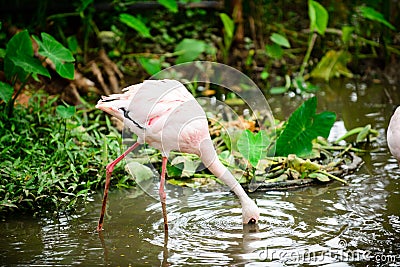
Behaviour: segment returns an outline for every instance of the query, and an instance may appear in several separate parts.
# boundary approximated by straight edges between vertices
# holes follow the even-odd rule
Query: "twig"
[[[323,170],[318,170],[317,172],[321,173],[340,182],[341,182],[346,185],[348,185],[350,184],[346,181],[338,177]]]

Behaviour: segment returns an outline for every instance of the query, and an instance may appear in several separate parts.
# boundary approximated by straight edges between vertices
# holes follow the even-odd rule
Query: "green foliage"
[[[13,96],[14,89],[10,84],[6,83],[0,81],[0,99],[7,103],[12,99],[12,94]]]
[[[235,26],[233,21],[227,14],[223,13],[221,13],[220,16],[222,22],[223,22],[225,34],[226,36],[227,37],[232,39],[233,38]]]
[[[149,38],[153,37],[152,36],[150,33],[150,29],[139,19],[131,15],[126,13],[122,13],[119,17],[120,21],[125,24],[131,28],[135,30],[144,37]]]
[[[352,36],[350,35],[354,32],[355,28],[351,26],[343,26],[342,29],[342,34],[341,38],[343,43],[344,43],[347,47],[350,41]]]
[[[320,61],[317,66],[313,69],[311,73],[310,72],[311,77],[316,78],[323,79],[327,81],[334,77],[344,76],[350,78],[354,77],[352,73],[347,67],[347,63],[351,61],[351,54],[346,51],[337,51],[329,50]]]
[[[270,140],[265,132],[266,131],[260,131],[254,135],[251,131],[247,129],[242,132],[242,134],[237,142],[237,146],[240,153],[249,161],[251,165],[255,168],[257,167],[259,161],[265,157],[267,153],[267,149],[270,143]]]
[[[270,40],[274,42],[274,43],[278,45],[286,48],[290,48],[291,47],[289,42],[287,38],[286,37],[282,35],[277,33],[273,33],[270,37]]]
[[[376,138],[379,134],[378,130],[372,129],[370,124],[369,124],[363,127],[357,127],[352,129],[348,131],[342,136],[335,141],[335,143],[338,143],[343,140],[349,139],[355,135],[356,135],[355,143],[359,143],[369,141],[373,138]]]
[[[143,57],[139,57],[138,60],[141,65],[146,71],[151,76],[161,71],[161,64],[162,60],[160,59],[151,58]]]
[[[310,30],[312,31],[316,30],[320,35],[324,35],[326,28],[327,28],[329,16],[327,10],[319,3],[313,0],[309,0],[308,3],[309,12],[310,24]]]
[[[376,21],[384,25],[390,29],[395,31],[396,29],[393,25],[384,18],[383,14],[382,14],[371,7],[365,6],[361,6],[359,7],[360,13],[364,18],[369,19],[373,21]]]
[[[334,123],[336,118],[335,113],[326,111],[316,114],[317,101],[316,97],[312,97],[301,105],[299,108],[294,111],[286,123],[284,129],[276,141],[276,156],[286,156],[290,154],[295,154],[300,157],[306,156],[310,154],[312,150],[312,141],[319,136],[327,138]]]
[[[8,116],[12,115],[14,105],[14,101],[21,91],[30,76],[37,77],[37,75],[42,75],[50,78],[50,74],[39,59],[34,56],[31,39],[27,30],[23,30],[11,38],[7,44],[6,49],[6,53],[4,59],[4,71],[7,79],[12,83],[9,87],[2,82],[0,89],[1,90],[0,97],[4,102],[8,104]],[[71,52],[48,34],[42,32],[42,42],[38,37],[33,37],[39,45],[38,54],[49,59],[54,63],[57,73],[64,78],[73,79],[74,77],[74,59]],[[10,87],[13,87],[17,80],[22,82],[18,91],[14,94],[14,98],[10,97],[12,94]]]
[[[80,4],[77,8],[76,11],[79,12],[82,17],[85,15],[81,14],[86,10],[88,9],[89,5],[93,3],[95,1],[93,0],[80,0]]]
[[[37,37],[33,35],[33,37],[39,46],[39,54],[48,58],[54,63],[57,73],[62,77],[69,79],[74,79],[74,65],[73,63],[75,60],[70,50],[66,48],[60,43],[56,40],[50,35],[46,33],[41,33],[42,41]]]
[[[177,59],[176,60],[176,64],[178,64],[192,61],[196,59],[200,54],[204,52],[206,48],[206,44],[204,41],[193,39],[184,39],[175,47],[175,51],[174,52],[179,55]]]
[[[50,78],[50,75],[46,68],[42,66],[40,60],[34,57],[34,52],[32,46],[32,42],[30,38],[29,34],[27,30],[23,30],[17,34],[12,37],[7,44],[6,49],[6,54],[4,60],[4,70],[6,77],[14,83],[18,78],[21,82],[25,82],[30,73],[35,75],[39,74]]]
[[[54,107],[56,99],[47,99],[39,95],[31,98],[28,108],[16,105],[13,118],[0,113],[0,155],[1,159],[0,166],[0,213],[15,209],[21,212],[39,212],[60,211],[73,209],[78,201],[83,201],[91,196],[104,183],[105,165],[120,154],[120,135],[111,125],[104,113],[98,110],[93,111],[81,110],[75,112],[74,107],[68,107],[61,105]],[[122,175],[122,166],[117,166],[112,179],[113,184],[126,177]],[[124,183],[131,186],[134,181],[130,180]],[[66,131],[61,127],[66,124]],[[65,133],[67,138],[62,138]],[[112,134],[106,137],[108,133]]]
[[[227,62],[230,48],[231,48],[232,43],[234,35],[235,27],[234,21],[226,14],[224,13],[220,13],[220,18],[222,22],[224,27],[224,31],[223,44],[219,45],[222,51],[224,62]]]
[[[133,177],[136,183],[140,184],[143,181],[148,180],[154,177],[155,175],[151,169],[145,165],[135,161],[129,161],[127,164],[126,168],[130,171],[130,173]],[[129,176],[126,176],[126,178],[129,178]]]
[[[194,174],[201,163],[201,160],[197,157],[193,158],[195,157],[192,155],[184,154],[186,155],[181,155],[177,156],[171,161],[171,165],[177,167],[180,171],[180,177],[190,177]]]
[[[177,13],[178,11],[178,5],[176,0],[158,0],[159,3],[165,7],[170,11],[174,13]]]
[[[275,59],[281,59],[283,57],[284,53],[283,49],[282,48],[279,44],[274,43],[272,44],[266,45],[265,50],[267,55],[272,58]]]
[[[58,107],[57,105],[56,111],[57,115],[58,115],[63,119],[69,119],[75,114],[76,110],[75,106],[67,106],[59,105]]]

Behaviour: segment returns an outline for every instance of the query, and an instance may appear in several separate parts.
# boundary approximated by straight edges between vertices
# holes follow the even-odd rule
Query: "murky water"
[[[400,98],[380,85],[367,86],[349,82],[339,81],[319,93],[319,109],[336,111],[340,122],[335,129],[340,132],[343,127],[348,129],[370,123],[380,134],[375,150],[363,156],[365,163],[359,171],[347,178],[351,184],[346,187],[336,182],[328,185],[283,192],[260,192],[251,194],[261,209],[262,216],[258,227],[243,227],[241,220],[241,209],[235,196],[224,188],[204,189],[195,189],[167,186],[167,205],[170,227],[167,241],[164,235],[161,206],[158,201],[145,194],[138,194],[140,189],[114,190],[110,193],[108,211],[104,225],[105,231],[100,235],[95,233],[101,202],[101,195],[96,195],[94,201],[88,204],[74,215],[66,216],[56,219],[35,219],[28,217],[9,218],[0,223],[0,264],[5,266],[48,265],[74,265],[94,266],[99,265],[122,266],[183,266],[187,265],[210,266],[244,265],[249,266],[320,265],[331,266],[400,266],[400,198],[399,191],[400,171],[396,162],[388,153],[385,140],[385,130],[394,107],[389,101],[398,104]],[[270,103],[276,116],[283,118],[301,103],[301,99],[286,97],[271,98]]]

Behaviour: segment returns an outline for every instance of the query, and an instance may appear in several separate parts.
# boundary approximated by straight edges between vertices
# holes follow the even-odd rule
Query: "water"
[[[388,102],[400,103],[398,96],[381,85],[369,85],[357,84],[346,81],[341,81],[326,87],[319,95],[319,110],[331,110],[337,112],[339,122],[335,131],[370,124],[381,133],[373,151],[362,156],[365,162],[359,171],[346,178],[351,183],[348,187],[336,182],[323,186],[318,186],[289,191],[273,192],[256,192],[251,195],[260,207],[262,216],[259,225],[244,227],[241,222],[241,209],[235,196],[224,188],[195,189],[167,186],[167,208],[170,227],[167,241],[164,235],[161,206],[158,201],[136,189],[126,190],[113,190],[109,196],[109,205],[102,235],[95,233],[101,202],[101,194],[96,195],[93,200],[74,214],[54,219],[36,219],[29,217],[8,218],[0,223],[0,264],[4,266],[82,265],[87,266],[109,265],[114,266],[183,266],[187,265],[206,266],[295,266],[302,265],[347,266],[400,266],[400,232],[399,191],[400,171],[396,161],[388,153],[385,140],[385,130],[394,106]],[[271,99],[270,103],[276,116],[283,118],[302,102],[300,98],[284,96]]]

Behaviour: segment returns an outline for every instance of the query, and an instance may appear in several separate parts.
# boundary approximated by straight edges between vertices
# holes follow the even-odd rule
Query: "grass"
[[[94,109],[77,110],[70,119],[64,119],[56,113],[57,99],[48,97],[44,95],[36,95],[30,99],[28,107],[16,106],[13,117],[7,117],[5,112],[0,112],[0,213],[4,214],[10,211],[28,213],[60,212],[73,209],[79,201],[90,200],[90,196],[98,189],[103,186],[105,177],[105,166],[120,153],[121,141],[121,136],[111,124],[107,116],[101,111]],[[119,180],[124,181],[124,186],[134,184],[131,179],[126,180],[126,175],[122,163],[115,169],[112,182],[119,184]]]

